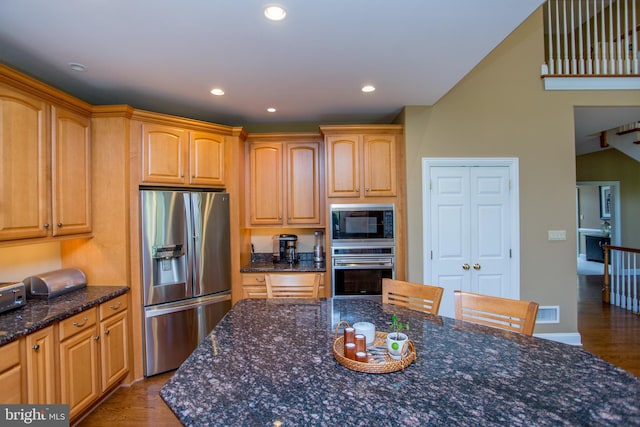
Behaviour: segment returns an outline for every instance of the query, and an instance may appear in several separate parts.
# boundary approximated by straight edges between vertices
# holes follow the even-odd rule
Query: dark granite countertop
[[[495,426],[587,426],[640,425],[640,379],[578,347],[422,313],[366,299],[335,298],[311,300],[291,300],[248,299],[239,301],[162,388],[160,394],[182,423],[189,426],[272,426],[279,422],[283,426],[427,426],[472,425]],[[402,372],[371,374],[352,371],[337,362],[332,353],[335,326],[340,320],[373,322],[379,330],[389,332],[386,327],[393,313],[410,324],[409,336],[416,344],[417,360]]]
[[[28,299],[26,304],[20,308],[0,314],[0,345],[6,344],[22,336],[27,335],[38,330],[123,294],[129,291],[128,286],[89,286],[51,299]]]

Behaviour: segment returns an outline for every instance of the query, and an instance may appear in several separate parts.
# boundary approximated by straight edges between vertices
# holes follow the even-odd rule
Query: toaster
[[[16,308],[24,306],[26,301],[24,284],[20,282],[15,283],[11,282],[12,283],[0,283],[0,313]]]
[[[23,280],[25,287],[27,298],[43,298],[47,299],[56,297],[63,294],[82,288],[86,287],[86,276],[82,271],[76,268],[65,268],[28,277]]]

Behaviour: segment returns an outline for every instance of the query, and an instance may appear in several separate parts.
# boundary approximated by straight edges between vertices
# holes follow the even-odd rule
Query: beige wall
[[[536,301],[543,305],[560,305],[560,324],[538,325],[536,333],[577,332],[575,187],[576,183],[573,110],[574,106],[638,105],[640,91],[545,91],[539,74],[544,55],[542,13],[540,8],[490,54],[455,87],[432,107],[405,107],[403,119],[406,127],[407,175],[409,280],[422,282],[422,212],[421,157],[518,157],[520,162],[520,226],[521,298]],[[547,230],[567,230],[567,241],[547,241]]]
[[[621,228],[621,246],[640,248],[640,224],[637,220],[640,216],[640,163],[616,149],[608,149],[602,151],[579,156],[576,159],[576,179],[581,182],[592,181],[616,181],[620,182]]]

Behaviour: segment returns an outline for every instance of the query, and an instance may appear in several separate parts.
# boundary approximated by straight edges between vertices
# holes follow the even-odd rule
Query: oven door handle
[[[339,267],[349,267],[370,266],[384,266],[393,267],[393,262],[390,260],[363,260],[357,259],[359,260],[334,260],[334,266]]]

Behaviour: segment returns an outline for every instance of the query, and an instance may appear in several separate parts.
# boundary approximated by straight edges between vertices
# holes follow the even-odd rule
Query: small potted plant
[[[407,322],[404,323],[400,322],[395,314],[392,315],[392,320],[390,324],[392,332],[388,334],[386,342],[389,355],[392,359],[397,360],[402,360],[402,350],[404,346],[408,339],[407,335],[400,332],[404,329],[409,330],[409,323]]]

